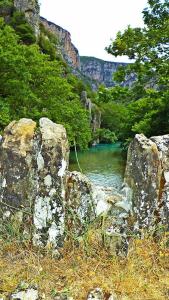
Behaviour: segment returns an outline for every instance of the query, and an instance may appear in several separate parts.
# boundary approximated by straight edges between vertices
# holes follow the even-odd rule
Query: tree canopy
[[[37,120],[44,115],[57,123],[63,124],[66,128],[68,133],[69,141],[73,144],[75,139],[78,145],[82,148],[86,147],[91,139],[91,132],[88,114],[81,104],[79,95],[75,90],[74,85],[70,84],[65,74],[65,64],[60,60],[52,60],[49,56],[42,53],[36,44],[26,45],[20,42],[20,38],[12,28],[4,23],[2,17],[0,20],[0,103],[0,129],[2,130],[11,120],[25,117]],[[75,77],[73,81],[77,81]]]
[[[142,132],[149,136],[152,135],[164,134],[169,132],[169,0],[148,0],[148,7],[143,10],[144,28],[131,28],[130,26],[123,32],[118,32],[115,39],[107,49],[108,52],[115,56],[127,55],[130,59],[134,59],[134,63],[128,65],[125,69],[120,68],[115,77],[117,81],[122,81],[128,74],[133,73],[135,74],[135,81],[130,89],[130,103],[126,102],[125,106],[127,111],[126,121],[124,125],[123,138],[127,138],[137,132],[141,133]],[[119,100],[122,96],[121,92],[121,97],[119,94]]]

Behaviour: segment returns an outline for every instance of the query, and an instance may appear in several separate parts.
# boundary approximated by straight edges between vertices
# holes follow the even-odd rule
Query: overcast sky
[[[126,28],[129,24],[134,27],[139,26],[143,26],[142,16],[141,12],[147,5],[147,0],[40,0],[41,6],[41,16],[42,16],[71,32],[72,41],[79,51],[80,55],[91,56],[97,57],[105,60],[118,61],[129,61],[124,57],[115,58],[111,55],[107,54],[104,48],[110,44],[111,39],[115,38],[117,32]]]

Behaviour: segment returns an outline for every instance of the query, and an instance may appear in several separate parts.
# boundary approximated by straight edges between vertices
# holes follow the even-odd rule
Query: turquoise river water
[[[84,151],[78,151],[78,159],[82,170],[85,175],[90,178],[90,179],[94,184],[107,187],[113,187],[119,189],[123,181],[126,159],[119,142],[114,144],[100,144],[89,149]],[[72,151],[70,155],[70,171],[75,171],[73,170],[79,171],[78,165],[76,159],[75,153]]]

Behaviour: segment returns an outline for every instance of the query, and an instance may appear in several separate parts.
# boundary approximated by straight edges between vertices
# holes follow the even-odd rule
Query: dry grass
[[[126,258],[120,258],[111,255],[108,250],[103,247],[97,236],[97,231],[90,230],[86,238],[80,242],[77,248],[71,241],[67,242],[61,252],[62,258],[58,260],[51,257],[50,251],[43,253],[38,249],[34,249],[29,245],[25,246],[15,243],[0,241],[0,294],[7,294],[14,290],[19,283],[24,280],[31,284],[38,284],[41,292],[46,294],[48,300],[52,298],[56,291],[61,291],[71,295],[76,299],[86,299],[87,293],[92,289],[96,287],[101,287],[108,294],[114,291],[119,297],[126,295],[126,299],[135,300],[165,300],[169,299],[169,252],[166,247],[167,234],[157,245],[150,237],[143,240],[135,240],[131,242],[128,257]]]

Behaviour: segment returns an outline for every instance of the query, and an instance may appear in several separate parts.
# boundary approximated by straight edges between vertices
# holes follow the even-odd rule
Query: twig
[[[0,205],[1,204],[15,210],[20,211],[21,209],[22,208],[18,208],[8,204],[2,201],[0,201]],[[32,216],[32,214],[26,211],[23,212],[25,213]]]

